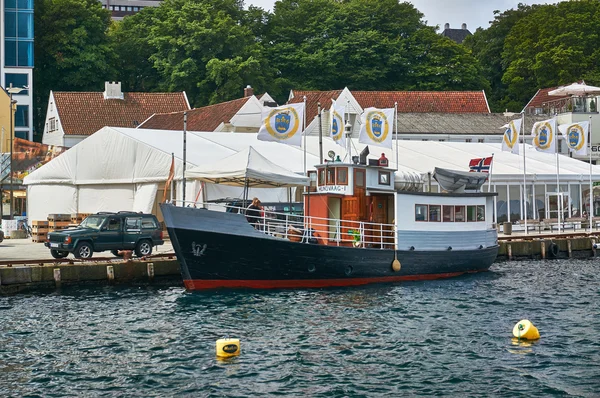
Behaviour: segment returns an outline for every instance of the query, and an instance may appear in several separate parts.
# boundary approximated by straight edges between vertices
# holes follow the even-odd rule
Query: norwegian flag
[[[479,158],[471,159],[469,163],[470,172],[480,172],[489,173],[490,171],[491,166],[493,158],[494,157],[487,157],[485,158]]]

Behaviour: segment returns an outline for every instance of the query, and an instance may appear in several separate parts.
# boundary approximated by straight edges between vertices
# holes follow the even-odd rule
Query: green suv
[[[83,220],[79,226],[49,233],[45,246],[50,248],[51,254],[54,258],[66,258],[70,252],[77,258],[90,259],[94,252],[99,252],[109,250],[116,256],[120,256],[119,250],[134,250],[138,257],[148,256],[152,253],[153,247],[164,244],[162,228],[155,215],[130,212],[123,212],[113,213],[101,212],[89,216]]]

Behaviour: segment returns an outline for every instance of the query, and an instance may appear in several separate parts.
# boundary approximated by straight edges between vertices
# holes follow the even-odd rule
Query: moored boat
[[[205,204],[204,209],[163,204],[161,208],[174,249],[180,262],[184,283],[188,290],[223,288],[304,288],[360,285],[374,283],[443,278],[487,270],[496,258],[498,250],[497,233],[493,220],[493,193],[472,192],[422,192],[422,185],[397,181],[395,170],[382,166],[357,162],[349,164],[331,162],[316,166],[312,184],[304,195],[304,216],[299,216],[265,210],[255,225],[251,225],[243,214],[243,209],[233,209],[225,205]]]

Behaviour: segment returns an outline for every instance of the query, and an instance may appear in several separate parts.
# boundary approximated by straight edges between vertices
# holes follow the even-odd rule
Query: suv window
[[[141,218],[139,217],[133,218],[129,217],[125,219],[126,230],[139,230],[141,227]]]
[[[147,229],[154,229],[158,228],[154,219],[148,218],[143,218],[142,221],[142,228]]]
[[[101,216],[91,215],[93,216],[88,216],[85,220],[84,219],[80,225],[80,226],[84,228],[89,228],[99,230],[101,225],[103,224],[106,218],[105,216]]]
[[[108,220],[107,230],[112,231],[120,231],[121,229],[121,219],[117,218],[112,218]]]

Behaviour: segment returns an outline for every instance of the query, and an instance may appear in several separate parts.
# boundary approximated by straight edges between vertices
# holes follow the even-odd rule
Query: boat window
[[[341,168],[337,168],[337,184],[340,185],[347,185],[348,183],[348,169],[344,167],[339,167]]]
[[[379,184],[382,185],[390,185],[390,172],[379,171]]]
[[[485,206],[480,205],[478,206],[477,207],[477,221],[485,221]]]
[[[439,205],[429,205],[429,221],[436,222],[442,221],[441,220],[441,206]]]
[[[455,212],[454,222],[464,222],[465,220],[465,206],[454,206]]]
[[[309,192],[316,192],[317,190],[317,186],[316,188],[317,182],[317,172],[315,171],[308,171],[308,175],[310,182],[309,188]]]
[[[319,174],[318,185],[322,186],[325,185],[325,171],[324,169],[320,169],[318,172]]]
[[[467,220],[468,222],[472,222],[476,221],[476,216],[477,206],[467,206]]]
[[[327,185],[335,185],[335,168],[328,168],[327,171]]]
[[[416,206],[415,204],[415,221],[428,221],[428,205],[421,205],[417,204]]]
[[[454,206],[443,206],[443,222],[453,222],[454,220]]]

